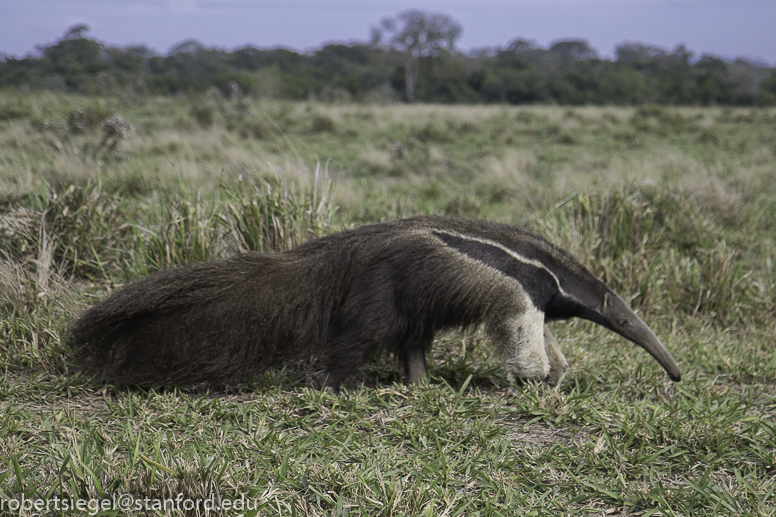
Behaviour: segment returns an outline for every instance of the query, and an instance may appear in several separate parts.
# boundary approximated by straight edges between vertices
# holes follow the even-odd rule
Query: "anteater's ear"
[[[604,295],[604,296],[600,312],[603,313],[609,308],[612,306],[613,299],[611,294],[608,290]]]

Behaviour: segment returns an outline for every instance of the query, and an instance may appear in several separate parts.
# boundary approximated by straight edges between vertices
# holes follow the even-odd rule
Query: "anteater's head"
[[[609,289],[602,297],[600,304],[594,307],[584,309],[579,316],[599,324],[619,334],[645,349],[652,355],[665,370],[672,380],[677,381],[681,380],[681,373],[674,359],[650,328],[639,318],[622,298]]]
[[[668,351],[652,331],[633,311],[626,302],[567,252],[551,244],[541,237],[509,227],[487,223],[478,223],[480,227],[475,228],[471,226],[459,232],[445,229],[435,229],[432,233],[448,246],[518,281],[537,310],[544,312],[546,321],[558,320],[579,317],[595,322],[619,334],[645,349],[656,359],[673,381],[679,381],[681,376],[678,366]]]
[[[648,351],[664,369],[672,380],[677,381],[681,380],[681,373],[674,359],[655,334],[621,297],[579,264],[559,269],[555,268],[558,287],[548,301],[546,313],[548,319],[562,319],[570,317],[578,317],[595,322],[619,334]]]

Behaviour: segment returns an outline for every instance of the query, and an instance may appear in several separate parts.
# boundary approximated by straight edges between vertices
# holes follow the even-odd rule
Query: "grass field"
[[[0,93],[0,515],[30,515],[32,501],[50,505],[44,515],[65,513],[63,499],[93,505],[131,498],[151,508],[100,509],[100,515],[201,515],[206,511],[154,508],[162,499],[227,500],[250,515],[776,515],[776,288],[773,269],[776,231],[776,109],[604,108],[284,104],[211,94],[188,98],[96,98]],[[682,369],[683,380],[675,385],[646,353],[606,330],[581,321],[552,324],[571,367],[558,387],[508,385],[480,329],[438,336],[428,386],[406,387],[392,358],[384,357],[362,369],[339,396],[313,389],[309,368],[295,364],[219,390],[119,389],[99,384],[75,371],[59,339],[70,319],[123,284],[176,264],[214,259],[247,250],[283,249],[334,230],[421,213],[441,213],[494,220],[524,226],[569,250],[627,300],[670,349]],[[207,514],[235,515],[223,507]]]

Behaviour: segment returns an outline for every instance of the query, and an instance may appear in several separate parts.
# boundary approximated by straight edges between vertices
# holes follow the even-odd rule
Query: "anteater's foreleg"
[[[544,380],[544,382],[552,386],[557,385],[563,377],[569,365],[565,357],[560,349],[556,339],[550,330],[545,324],[544,329],[544,339],[545,351],[548,357],[550,365],[550,372]]]

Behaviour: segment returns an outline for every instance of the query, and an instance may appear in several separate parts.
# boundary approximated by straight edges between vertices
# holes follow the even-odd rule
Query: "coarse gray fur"
[[[410,383],[422,382],[426,375],[425,357],[437,330],[483,324],[510,378],[531,378],[557,384],[568,364],[544,322],[579,317],[594,321],[626,337],[650,352],[673,380],[680,380],[679,368],[655,335],[622,299],[566,252],[537,236],[503,224],[437,216],[422,216],[357,228],[311,241],[293,250],[268,254],[248,253],[223,260],[173,268],[128,285],[85,312],[70,328],[66,339],[78,363],[111,383],[122,385],[179,386],[203,383],[214,384],[249,378],[268,368],[315,355],[324,367],[322,382],[336,391],[344,379],[380,351],[392,352],[402,361]]]

